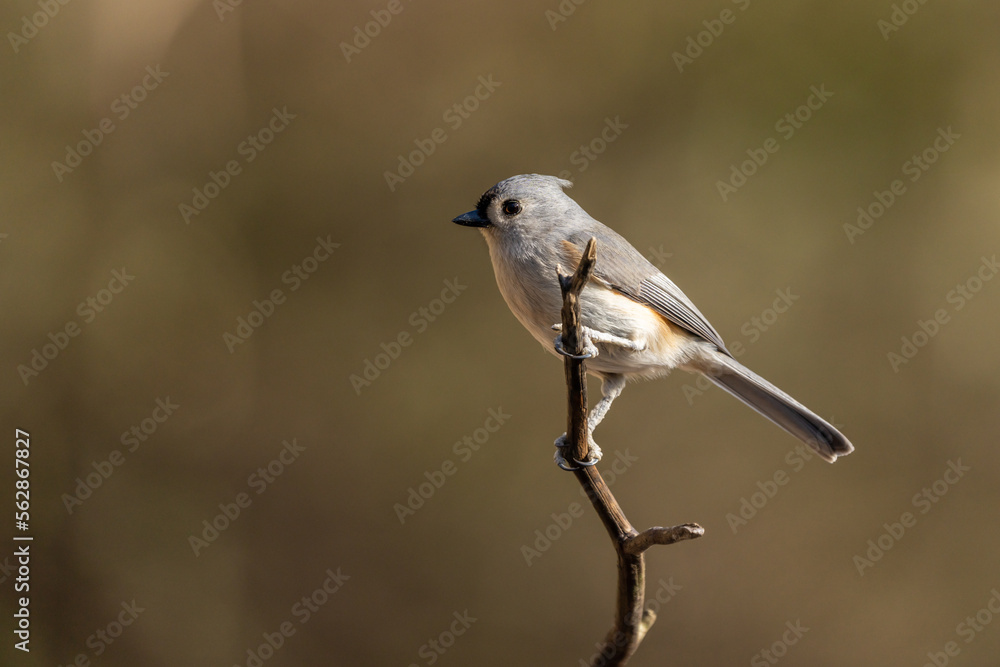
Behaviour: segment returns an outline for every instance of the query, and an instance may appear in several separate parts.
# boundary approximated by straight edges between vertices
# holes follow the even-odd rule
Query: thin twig
[[[618,590],[614,625],[605,638],[592,663],[593,667],[612,667],[626,664],[657,617],[652,611],[644,610],[645,568],[643,552],[655,544],[669,544],[702,536],[704,529],[696,524],[684,524],[669,528],[653,527],[639,534],[631,525],[595,465],[573,471],[608,532],[616,551],[618,564]],[[568,277],[558,270],[558,277],[563,296],[562,321],[562,341],[564,349],[571,355],[583,356],[584,342],[580,328],[581,308],[579,298],[593,271],[596,260],[596,239],[591,238],[573,275]],[[588,458],[586,367],[583,359],[565,356],[565,369],[568,391],[568,421],[567,434],[570,444],[570,460],[582,461]]]

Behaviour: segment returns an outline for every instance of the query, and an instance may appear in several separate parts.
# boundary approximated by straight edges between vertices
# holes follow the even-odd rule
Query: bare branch
[[[654,545],[668,545],[680,541],[692,539],[703,536],[705,530],[697,524],[683,524],[668,528],[654,527],[646,530],[629,540],[625,547],[626,554],[640,554]]]
[[[639,534],[632,526],[601,476],[598,466],[577,468],[573,471],[612,539],[618,562],[618,586],[615,622],[597,653],[594,664],[609,667],[625,665],[656,619],[656,614],[644,609],[645,569],[643,552],[655,544],[669,544],[699,537],[705,532],[698,524],[684,524],[669,528],[653,527]],[[562,346],[570,354],[564,359],[568,393],[568,414],[567,437],[571,444],[569,460],[582,461],[587,460],[589,445],[587,416],[586,366],[582,357],[585,351],[581,327],[580,294],[589,280],[596,262],[596,239],[591,238],[573,276],[566,276],[558,268],[558,277],[563,296],[562,321]]]
[[[580,356],[584,355],[584,344],[581,332],[581,309],[578,297],[589,280],[596,262],[596,239],[591,237],[573,276],[564,276],[558,268],[560,286],[563,294],[562,319],[562,339],[564,349],[572,355]],[[565,370],[568,389],[568,415],[567,436],[572,444],[570,451],[570,460],[582,461],[588,459],[586,370],[582,359],[566,358]]]

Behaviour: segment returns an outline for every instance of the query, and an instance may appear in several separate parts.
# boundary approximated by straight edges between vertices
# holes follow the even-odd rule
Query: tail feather
[[[809,445],[824,459],[830,462],[853,451],[854,447],[843,434],[830,424],[774,385],[751,371],[730,357],[719,354],[710,368],[701,371],[717,385],[783,429]]]

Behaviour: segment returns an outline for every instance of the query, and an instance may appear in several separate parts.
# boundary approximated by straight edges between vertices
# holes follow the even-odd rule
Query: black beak
[[[452,222],[465,226],[483,228],[491,225],[490,221],[479,213],[478,210],[473,210],[454,218]]]

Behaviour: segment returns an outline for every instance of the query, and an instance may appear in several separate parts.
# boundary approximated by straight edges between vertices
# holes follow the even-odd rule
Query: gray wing
[[[623,289],[618,290],[635,300],[650,306],[676,324],[714,344],[718,349],[728,355],[730,354],[721,337],[704,316],[677,286],[658,270],[657,273],[641,281],[639,287],[638,294],[633,294]]]
[[[597,258],[594,275],[596,279],[637,302],[649,306],[675,324],[715,345],[720,351],[732,357],[719,334],[683,292],[621,236],[601,223],[597,223],[600,227],[595,233],[575,235],[568,240],[566,247],[571,262],[571,270],[575,270],[586,244],[591,236],[597,237]]]

